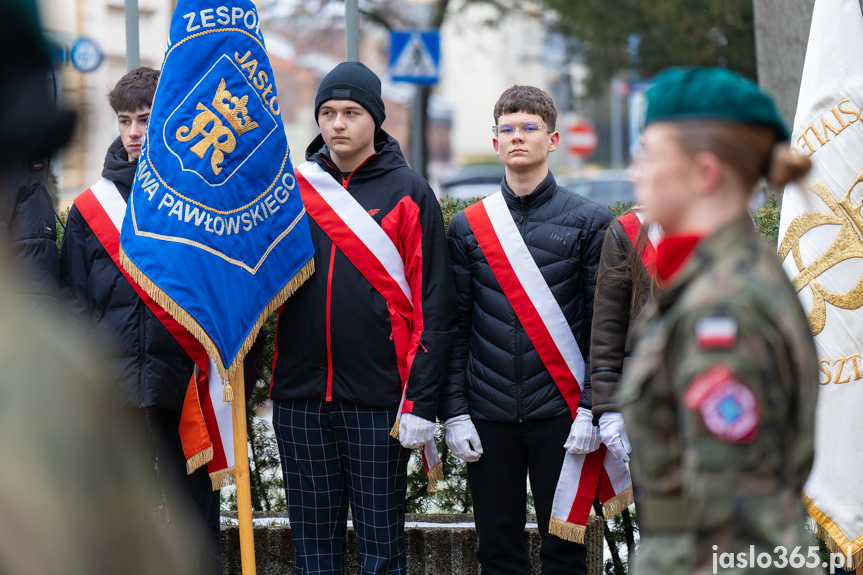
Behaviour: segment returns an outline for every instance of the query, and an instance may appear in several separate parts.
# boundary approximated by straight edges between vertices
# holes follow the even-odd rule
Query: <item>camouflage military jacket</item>
[[[641,549],[634,562],[638,573],[714,573],[716,554],[731,553],[767,552],[777,559],[784,545],[789,555],[797,544],[805,556],[815,539],[805,533],[801,491],[812,465],[818,366],[813,340],[801,306],[774,253],[756,237],[751,220],[743,217],[701,241],[672,284],[645,311],[634,332],[635,354],[623,377],[618,395],[633,450],[631,466],[642,538]],[[811,572],[772,567],[749,569],[748,554],[745,568],[721,569],[719,573]]]

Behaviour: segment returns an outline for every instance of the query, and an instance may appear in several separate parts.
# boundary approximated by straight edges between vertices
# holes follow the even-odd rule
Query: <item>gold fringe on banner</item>
[[[279,308],[315,271],[313,257],[297,271],[297,272],[271,300],[260,314],[249,334],[229,366],[225,367],[221,354],[207,333],[191,315],[171,298],[135,265],[127,255],[121,245],[119,249],[121,264],[138,285],[179,323],[184,327],[199,341],[215,364],[224,383],[224,402],[233,401],[233,392],[229,384],[241,363],[254,343],[261,328],[271,313]]]
[[[427,493],[433,493],[436,491],[437,483],[443,479],[443,462],[441,459],[428,470],[427,477],[428,482],[427,489]]]
[[[552,516],[549,525],[549,533],[567,541],[584,544],[586,530],[586,526],[574,524],[556,517]]]
[[[397,418],[390,432],[390,436],[395,439],[399,439],[399,433],[400,419]]]
[[[608,519],[620,513],[634,502],[633,489],[631,485],[618,494],[604,503],[603,506],[605,518]]]
[[[850,557],[851,564],[843,567],[849,571],[863,568],[863,536],[859,537],[852,542],[827,515],[822,512],[806,494],[802,492],[802,498],[807,511],[815,523],[817,530],[817,535],[825,544],[831,553],[844,556],[847,563]]]
[[[233,466],[209,474],[210,475],[213,491],[217,491],[225,487],[227,487],[235,483],[235,467]]]
[[[213,447],[211,446],[195,454],[188,458],[186,467],[188,476],[200,467],[211,461],[214,455]]]

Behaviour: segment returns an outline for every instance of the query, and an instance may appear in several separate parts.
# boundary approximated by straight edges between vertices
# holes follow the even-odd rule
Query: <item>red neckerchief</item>
[[[684,265],[688,261],[698,244],[705,237],[700,235],[683,234],[681,235],[667,236],[661,241],[657,247],[656,264],[656,272],[659,279],[662,283],[667,285],[668,280],[672,278]]]

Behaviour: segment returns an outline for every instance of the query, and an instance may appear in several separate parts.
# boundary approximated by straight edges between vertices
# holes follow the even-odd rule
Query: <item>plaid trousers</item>
[[[291,526],[296,548],[296,575],[343,575],[348,503],[352,511],[360,562],[360,575],[403,575],[406,571],[406,550],[404,531],[407,466],[410,452],[389,435],[395,420],[396,410],[314,400],[274,402],[273,422],[280,454]]]

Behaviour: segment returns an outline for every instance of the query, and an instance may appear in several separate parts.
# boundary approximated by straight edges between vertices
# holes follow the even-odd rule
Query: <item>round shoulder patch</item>
[[[750,441],[755,437],[760,419],[760,411],[754,394],[750,388],[736,377],[727,366],[717,366],[705,372],[692,381],[685,393],[683,399],[685,407],[698,413],[703,423],[709,432],[720,440],[731,443],[742,443]]]

